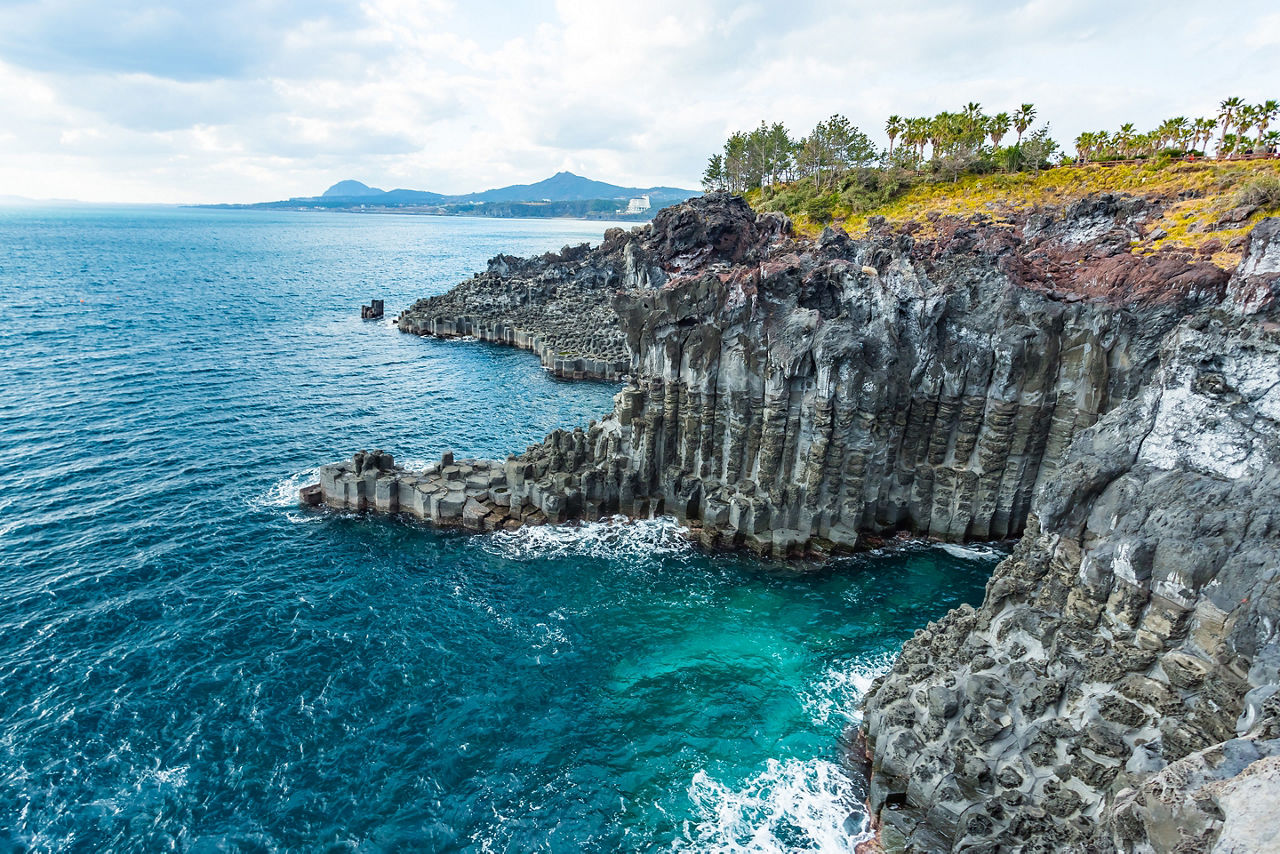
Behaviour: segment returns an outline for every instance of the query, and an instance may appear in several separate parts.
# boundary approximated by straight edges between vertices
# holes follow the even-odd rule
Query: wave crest
[[[937,548],[956,558],[972,561],[986,561],[994,559],[1002,559],[1008,556],[1008,552],[987,544],[972,544],[962,545],[950,543],[942,543],[935,546]]]
[[[848,725],[861,723],[861,705],[874,680],[889,671],[895,659],[895,654],[886,652],[880,655],[829,667],[818,682],[801,695],[806,711],[810,714],[815,725],[826,726],[834,720]]]

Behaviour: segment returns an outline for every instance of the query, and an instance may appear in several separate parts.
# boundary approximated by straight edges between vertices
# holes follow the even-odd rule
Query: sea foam
[[[829,667],[812,688],[802,694],[802,700],[815,725],[825,727],[834,721],[853,726],[861,722],[861,703],[875,679],[887,672],[893,664],[894,656],[888,652],[872,658],[843,663]]]
[[[750,852],[762,854],[801,851],[850,852],[865,835],[865,820],[857,809],[854,787],[845,771],[829,760],[768,759],[765,770],[736,788],[723,784],[704,771],[697,772],[688,790],[697,819],[684,823],[683,837],[673,845],[673,850],[707,852]]]
[[[547,526],[527,526],[514,531],[497,532],[482,539],[482,548],[491,554],[511,560],[543,560],[567,557],[585,557],[619,561],[645,560],[690,555],[693,548],[687,537],[688,530],[670,517],[635,521],[623,516],[616,516],[600,521],[580,524]]]
[[[250,504],[256,508],[264,508],[268,507],[281,508],[296,507],[299,503],[299,490],[305,486],[319,481],[320,469],[316,467],[287,477],[275,482],[263,493],[253,496],[250,500]]]

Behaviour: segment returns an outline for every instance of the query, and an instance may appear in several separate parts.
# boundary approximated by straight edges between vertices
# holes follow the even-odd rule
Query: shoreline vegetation
[[[1190,189],[1196,195],[1171,206],[1172,221],[1152,230],[1151,244],[1137,248],[1156,252],[1164,245],[1196,248],[1195,233],[1212,231],[1226,243],[1248,230],[1255,220],[1280,208],[1280,131],[1272,129],[1280,112],[1280,102],[1271,99],[1255,106],[1231,97],[1221,102],[1217,117],[1167,119],[1149,132],[1138,132],[1130,122],[1113,131],[1082,132],[1069,153],[1053,138],[1049,123],[1037,124],[1037,108],[1028,102],[1011,111],[988,115],[978,103],[930,117],[888,117],[884,129],[890,145],[882,150],[844,116],[836,115],[817,124],[807,135],[795,139],[782,123],[762,123],[755,130],[731,134],[721,152],[711,156],[702,178],[704,189],[742,193],[756,210],[786,213],[800,232],[813,236],[827,225],[839,225],[852,233],[864,231],[870,218],[912,219],[931,211],[955,215],[985,214],[997,218],[1066,199],[1102,192],[1157,193]],[[1239,223],[1228,218],[1243,208],[1251,209]]]

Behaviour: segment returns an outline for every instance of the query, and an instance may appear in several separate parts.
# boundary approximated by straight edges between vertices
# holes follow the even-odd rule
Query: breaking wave
[[[944,543],[934,546],[939,549],[954,557],[964,560],[985,562],[994,559],[1001,559],[1007,556],[1007,552],[995,547],[987,545],[963,545],[948,543]]]
[[[887,652],[873,658],[860,660],[830,667],[810,690],[801,695],[803,702],[815,725],[826,726],[834,722],[852,725],[861,723],[861,704],[875,679],[887,672],[891,667],[895,656]]]
[[[570,525],[529,526],[513,531],[496,532],[481,539],[481,548],[491,554],[510,560],[543,560],[567,557],[585,557],[619,561],[692,555],[693,547],[687,536],[688,529],[669,517],[646,520],[635,520],[619,515],[601,521]]]
[[[251,499],[250,504],[257,508],[273,507],[278,508],[291,508],[299,505],[299,490],[305,486],[319,482],[320,476],[320,468],[316,467],[307,471],[295,474],[280,480],[273,484],[263,493]]]
[[[800,851],[849,852],[865,837],[865,819],[857,807],[854,788],[847,774],[836,764],[827,760],[769,759],[765,770],[736,789],[726,785],[699,770],[688,789],[697,819],[684,823],[683,836],[672,848],[678,851],[767,854]]]

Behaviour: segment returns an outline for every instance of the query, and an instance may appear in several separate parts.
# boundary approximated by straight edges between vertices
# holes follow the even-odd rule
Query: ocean
[[[301,509],[295,495],[320,465],[375,446],[410,464],[444,452],[503,459],[557,428],[582,424],[611,410],[614,385],[553,379],[530,353],[473,342],[426,340],[397,333],[390,318],[417,298],[445,291],[499,253],[534,254],[601,238],[605,223],[132,207],[0,208],[0,721],[0,843],[30,851],[848,851],[862,823],[862,782],[844,772],[839,738],[857,719],[858,700],[911,633],[962,602],[977,602],[998,555],[994,550],[917,547],[799,567],[698,552],[669,519],[473,536],[394,519]],[[361,322],[359,304],[384,298],[387,319]]]

